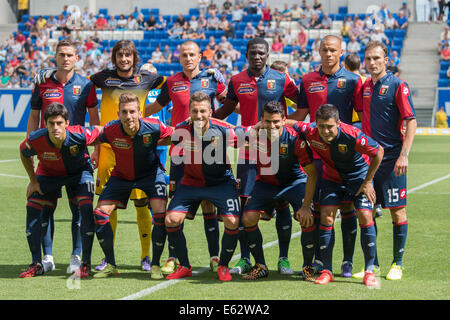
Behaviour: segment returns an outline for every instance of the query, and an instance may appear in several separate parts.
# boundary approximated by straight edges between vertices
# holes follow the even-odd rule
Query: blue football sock
[[[44,255],[52,255],[53,240],[54,234],[54,213],[57,205],[52,206],[48,205],[44,205],[42,211],[41,217],[42,225],[42,249]]]
[[[100,245],[104,253],[106,262],[116,267],[114,252],[113,237],[114,239],[113,233],[109,219],[109,215],[97,209],[94,210],[95,228],[97,237]]]
[[[93,206],[92,199],[84,199],[79,202],[79,207],[81,215],[81,223],[80,230],[82,241],[82,261],[90,264],[95,231],[95,223],[93,213]]]
[[[353,258],[354,252],[357,233],[357,218],[355,210],[347,212],[341,212],[341,226],[343,245],[343,261],[353,262]]]
[[[263,240],[262,235],[258,226],[259,225],[254,225],[256,226],[246,227],[244,229],[245,237],[252,255],[254,256],[255,262],[264,265],[266,264],[265,261],[262,243],[263,243]]]
[[[188,256],[188,251],[182,225],[173,227],[166,227],[168,238],[170,245],[173,245],[177,257],[181,266],[188,268],[191,268]]]
[[[155,265],[160,266],[160,260],[165,244],[167,236],[167,233],[165,225],[165,212],[161,213],[153,213],[153,226],[151,238],[152,242],[152,253],[151,266]]]
[[[314,255],[315,247],[314,238],[316,226],[312,225],[311,227],[307,228],[302,227],[301,242],[303,257],[303,267],[312,265]]]
[[[404,252],[407,237],[408,229],[408,221],[407,221],[395,224],[393,222],[393,263],[395,263],[398,265],[402,265],[402,260]]]
[[[71,201],[69,201],[70,211],[71,209],[72,215],[72,222],[71,226],[72,238],[72,255],[76,255],[80,256],[81,255],[82,247],[82,242],[80,229],[81,225],[81,218],[80,209],[77,204],[76,204]]]
[[[374,223],[371,223],[367,225],[360,225],[361,231],[360,240],[365,262],[365,270],[374,271],[373,267],[375,263],[375,259],[377,250],[376,243],[376,233]]]
[[[315,242],[314,260],[317,260],[322,262],[320,249],[319,248],[319,240],[320,224],[321,226],[320,219],[320,211],[313,211],[314,220],[314,224],[316,227],[314,230],[314,244]]]
[[[219,241],[220,235],[219,230],[219,226],[216,213],[215,211],[208,213],[203,213],[204,224],[204,228],[208,246],[208,249],[210,257],[217,256],[219,255]]]
[[[220,260],[219,265],[227,267],[234,253],[237,244],[239,233],[239,229],[229,229],[225,227],[224,228],[224,232],[222,238],[222,247],[220,255]]]
[[[288,257],[288,254],[290,243],[292,231],[292,217],[290,212],[289,205],[285,206],[286,207],[276,209],[277,214],[275,223],[278,237],[279,245],[279,257]]]
[[[26,234],[29,247],[32,257],[32,262],[37,262],[42,263],[41,242],[42,225],[41,224],[41,214],[43,207],[39,204],[35,202],[28,200],[26,207],[27,212],[26,221]]]
[[[325,225],[321,224],[319,232],[319,246],[321,258],[325,269],[332,271],[332,255],[333,251],[334,243],[333,239],[334,229],[333,225]]]

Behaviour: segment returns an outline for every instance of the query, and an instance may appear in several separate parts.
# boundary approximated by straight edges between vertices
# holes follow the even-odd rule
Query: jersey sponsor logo
[[[60,159],[59,157],[56,153],[52,152],[44,152],[42,155],[42,159],[49,161],[58,161]]]
[[[344,78],[339,78],[337,83],[337,87],[340,89],[342,89],[346,88],[346,81],[348,81]]]
[[[77,145],[73,145],[69,147],[70,154],[73,156],[77,155],[79,152],[79,146]]]
[[[387,94],[389,87],[388,85],[382,85],[379,92],[379,95],[383,95],[383,96]]]
[[[81,95],[81,86],[79,85],[74,85],[73,88],[73,95]]]
[[[368,87],[366,87],[363,92],[363,97],[370,97],[372,94],[372,92],[370,88]]]
[[[361,137],[361,146],[365,146],[367,142],[367,139],[363,137]]]
[[[338,144],[338,149],[340,153],[347,153],[348,151],[348,146],[345,144]]]
[[[152,138],[151,134],[144,134],[143,137],[143,141],[144,145],[149,146],[147,145],[151,144],[152,140]]]
[[[47,89],[43,94],[43,98],[48,99],[58,99],[62,97],[62,93],[57,90],[59,89]]]
[[[409,91],[408,87],[404,87],[402,92],[403,92],[404,95],[408,96],[409,95]]]
[[[209,79],[201,79],[201,87],[204,88],[208,88],[209,86]]]
[[[238,88],[237,91],[240,94],[251,94],[255,92],[256,90],[256,89],[250,86],[242,86]]]
[[[317,148],[323,150],[327,150],[327,148],[324,143],[314,140],[311,140],[310,143],[312,147]]]
[[[276,80],[267,80],[267,89],[270,90],[275,90],[276,88]]]
[[[115,138],[115,139],[112,143],[116,148],[121,149],[130,149],[131,145],[130,144],[127,140],[118,138]]]
[[[308,92],[311,93],[316,93],[325,91],[326,88],[324,87],[326,86],[321,83],[312,83],[308,89]]]
[[[400,199],[405,199],[406,197],[406,193],[407,195],[406,189],[401,189],[400,192]]]
[[[177,85],[172,87],[171,91],[174,93],[183,92],[188,90],[188,86],[184,84],[182,85]]]
[[[120,86],[124,83],[119,79],[115,78],[109,78],[105,80],[105,84],[108,86]]]

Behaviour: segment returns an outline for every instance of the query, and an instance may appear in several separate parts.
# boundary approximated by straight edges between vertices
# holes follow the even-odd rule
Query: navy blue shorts
[[[238,163],[236,171],[236,178],[238,191],[240,197],[248,197],[251,193],[253,189],[255,182],[257,174],[257,164],[242,163]]]
[[[362,182],[356,183],[350,188],[342,184],[323,179],[322,181],[321,196],[320,206],[338,206],[342,203],[353,203],[356,210],[373,210],[373,206],[366,197],[364,193],[360,193],[357,197],[355,194],[358,190]]]
[[[259,180],[255,182],[253,190],[250,195],[244,208],[243,212],[252,211],[258,211],[263,214],[261,219],[268,220],[267,218],[263,218],[265,214],[273,212],[273,208],[286,203],[291,205],[294,211],[294,212],[300,209],[302,205],[305,193],[305,188],[306,184],[303,182],[293,184],[287,187],[283,187],[269,184]]]
[[[125,209],[132,190],[136,188],[144,191],[149,199],[158,199],[167,200],[167,186],[165,182],[164,173],[159,167],[156,173],[133,181],[125,180],[115,176],[111,176],[107,182],[98,200],[99,205],[102,201],[114,202],[119,209]]]
[[[61,177],[54,177],[38,175],[37,178],[41,189],[44,194],[42,195],[36,192],[31,195],[29,199],[44,200],[50,201],[56,203],[57,198],[61,197],[61,190],[64,185],[66,188],[68,198],[75,203],[76,203],[82,199],[93,199],[94,195],[95,187],[93,175],[90,171],[84,171],[77,175]]]
[[[167,212],[181,212],[186,213],[188,219],[194,219],[195,213],[190,209],[194,206],[198,204],[203,200],[207,200],[213,203],[217,207],[218,215],[225,215],[240,216],[240,204],[235,180],[231,180],[215,186],[197,187],[180,184],[168,206]]]
[[[394,167],[397,159],[391,159],[393,160],[383,161],[374,176],[374,187],[376,192],[377,204],[381,204],[382,208],[392,209],[405,207],[407,203],[406,199],[407,193],[407,175],[395,176]]]

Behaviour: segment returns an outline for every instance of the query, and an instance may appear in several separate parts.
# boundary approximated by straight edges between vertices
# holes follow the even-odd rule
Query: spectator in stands
[[[235,38],[235,29],[234,25],[231,21],[227,20],[226,20],[223,26],[222,30],[227,38]]]
[[[372,19],[370,16],[371,15],[366,14],[365,17],[364,21],[363,19],[364,27],[362,28],[366,28],[372,31],[374,26]]]
[[[226,52],[230,57],[233,63],[237,61],[241,58],[241,52],[235,49],[231,43],[230,43],[227,48]]]
[[[390,42],[389,39],[384,32],[383,33],[380,29],[376,28],[375,30],[374,28],[374,33],[370,36],[371,41],[381,41],[385,43],[387,45],[389,45]]]
[[[19,0],[17,1],[18,3],[18,21],[22,21],[22,19],[23,15],[28,14],[29,14],[29,0]]]
[[[7,51],[5,48],[5,47],[2,43],[0,46],[0,66],[6,61]]]
[[[207,44],[205,49],[202,53],[202,57],[210,62],[212,62],[215,54],[215,50],[208,44]]]
[[[32,16],[30,16],[28,20],[25,23],[26,30],[28,31],[32,30],[30,29],[35,26],[36,22],[35,18]]]
[[[379,20],[383,23],[384,23],[390,12],[387,8],[386,3],[382,3],[381,6],[380,10],[377,13],[377,17],[376,15],[377,20]]]
[[[215,36],[210,36],[209,39],[208,46],[209,44],[210,48],[214,50],[214,51],[218,50],[218,45],[214,37]]]
[[[153,63],[151,64],[156,64],[163,63],[163,56],[159,46],[156,46],[154,51],[152,52],[151,59],[147,62]]]
[[[148,19],[144,24],[145,30],[149,31],[153,31],[156,30],[156,25],[157,23],[155,17],[152,15],[150,15]]]
[[[132,15],[129,15],[127,20],[127,24],[126,29],[129,30],[137,30],[138,26],[136,18]]]
[[[100,14],[95,23],[95,29],[98,30],[105,30],[109,28],[107,19],[104,16],[104,14]]]
[[[207,20],[207,29],[210,30],[214,30],[212,31],[218,30],[220,21],[219,19],[213,11],[212,13],[208,19]]]
[[[168,44],[166,44],[162,53],[162,56],[161,61],[165,63],[170,63],[172,60],[172,52]]]
[[[62,30],[66,28],[66,19],[64,15],[63,14],[59,14],[58,16],[57,23],[57,30]]]
[[[232,9],[233,5],[231,1],[229,0],[225,0],[222,5],[222,14],[226,15],[231,14]]]
[[[186,20],[181,13],[179,14],[178,14],[176,19],[175,22],[178,22],[180,26],[183,26],[186,21]]]
[[[304,62],[309,62],[313,59],[312,58],[310,50],[307,50],[306,45],[302,46],[300,46],[299,55],[300,56],[299,61]]]
[[[318,14],[316,13],[314,13],[311,18],[309,26],[309,29],[320,29],[322,25],[321,22],[321,20]]]
[[[444,33],[443,38],[438,44],[438,52],[440,53],[445,43],[446,44],[450,44],[449,33],[447,32],[448,33]],[[447,29],[448,31],[448,27],[447,25]]]
[[[218,9],[216,5],[213,1],[211,1],[208,7],[208,14],[211,15],[214,13],[216,16],[218,13]]]
[[[361,47],[360,43],[358,42],[356,37],[352,36],[351,35],[349,43],[347,45],[347,52],[349,53],[353,53],[357,54],[360,51]]]
[[[255,29],[256,35],[256,37],[259,37],[264,38],[265,36],[265,27],[263,21],[264,20],[260,20],[258,24]]]
[[[155,28],[158,30],[165,30],[167,26],[167,22],[164,18],[162,14],[159,14],[158,17],[157,24],[156,22]]]
[[[298,6],[298,4],[294,4],[292,9],[291,10],[291,20],[294,21],[298,21],[301,17],[303,13],[303,9]]]
[[[36,26],[38,30],[39,31],[44,30],[42,29],[46,28],[47,21],[41,14],[38,18],[38,20],[36,22]]]
[[[231,13],[231,17],[233,22],[235,23],[237,22],[241,22],[243,18],[244,15],[246,15],[245,11],[238,5],[236,3]]]
[[[371,34],[369,30],[367,29],[362,32],[357,38],[362,46],[365,46],[370,42],[371,38]]]
[[[323,12],[324,14],[322,5],[319,0],[314,0],[313,9],[317,14],[323,14]]]
[[[346,38],[350,36],[350,32],[352,27],[352,20],[351,16],[347,17],[343,22],[341,28],[341,33],[342,37],[346,37]]]
[[[303,9],[303,13],[309,18],[313,18],[312,17],[315,12],[311,7],[310,5],[306,5],[306,7],[307,8]]]
[[[440,54],[441,60],[442,61],[449,61],[450,59],[450,52],[449,45],[448,43],[444,43]]]
[[[297,41],[299,46],[305,46],[308,44],[309,36],[304,27],[300,27],[299,31],[297,35]]]
[[[11,74],[9,73],[5,70],[3,70],[2,76],[0,78],[0,88],[8,88],[11,84],[10,85]]]
[[[272,18],[271,15],[271,9],[269,5],[267,5],[261,9],[262,16],[262,20],[265,22],[270,22]]]
[[[180,60],[180,51],[181,45],[177,45],[176,49],[173,51],[172,56],[172,63],[178,63]]]
[[[352,36],[358,37],[363,31],[362,25],[359,23],[360,21],[356,15],[354,19],[354,20],[352,23],[352,24],[349,35]]]
[[[127,20],[123,14],[122,13],[117,21],[117,30],[125,30],[127,27]]]
[[[108,30],[112,30],[110,31],[117,29],[118,25],[118,21],[116,20],[114,15],[110,15],[110,17],[108,23],[108,28],[109,26]]]
[[[225,52],[228,48],[231,43],[226,40],[228,39],[224,36],[222,36],[220,41],[217,45],[217,49],[222,52]]]
[[[390,55],[387,64],[387,70],[388,70],[398,77],[400,76],[400,70],[399,66],[400,64],[400,60],[398,56],[398,53],[395,49]]]
[[[248,22],[245,29],[244,30],[243,38],[246,39],[251,39],[255,38],[256,34],[256,30],[255,29],[250,22]]]
[[[26,42],[26,38],[23,33],[19,30],[17,30],[15,38],[16,41],[22,45]]]
[[[407,30],[408,24],[408,18],[404,15],[403,11],[399,11],[398,15],[396,19],[396,28],[404,29]]]
[[[319,51],[319,46],[316,46],[312,51],[311,58],[311,62],[312,62],[316,65],[320,63],[321,61],[321,59]]]
[[[54,31],[52,30],[56,30],[57,24],[57,20],[54,15],[50,15],[48,20],[47,21],[47,27],[48,29]]]
[[[400,7],[399,11],[403,13],[403,14],[408,20],[411,16],[411,11],[408,7],[408,6],[407,2],[402,2],[402,6]]]
[[[291,21],[292,16],[291,15],[291,9],[290,9],[288,4],[286,3],[285,2],[283,10],[281,12],[281,20],[284,21]]]
[[[95,18],[93,13],[91,12],[82,22],[83,28],[86,30],[93,30],[94,27],[96,23],[97,19]],[[69,14],[67,17],[67,20],[69,20]]]
[[[198,0],[198,4],[199,12],[200,15],[206,15],[207,13],[209,2],[209,0]]]
[[[175,22],[173,26],[173,27],[168,30],[169,38],[170,39],[181,39],[184,30],[183,29],[178,22]]]
[[[332,20],[327,13],[324,13],[320,25],[320,29],[331,29],[332,21]]]
[[[273,23],[270,21],[268,21],[266,26],[265,29],[265,37],[268,38],[273,38],[275,35],[275,28],[273,27]]]
[[[282,53],[283,51],[283,43],[280,35],[276,35],[274,38],[273,42],[271,46],[271,52],[274,53]]]
[[[247,10],[248,14],[257,14],[257,12],[258,0],[248,0],[247,5]]]

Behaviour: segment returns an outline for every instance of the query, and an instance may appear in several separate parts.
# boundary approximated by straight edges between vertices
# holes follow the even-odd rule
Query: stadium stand
[[[347,47],[351,36],[355,36],[360,46],[358,52],[363,62],[365,46],[370,39],[380,39],[388,45],[391,56],[396,50],[397,61],[400,62],[406,29],[399,29],[397,21],[387,24],[388,20],[378,15],[348,13],[348,7],[339,7],[337,12],[325,12],[320,8],[315,10],[309,6],[293,8],[271,8],[269,12],[260,6],[255,14],[246,7],[218,8],[213,4],[207,8],[205,15],[200,14],[199,8],[191,8],[186,15],[166,15],[157,8],[141,8],[129,14],[110,15],[107,8],[101,8],[96,13],[85,11],[75,15],[65,11],[57,16],[48,15],[38,16],[22,15],[17,30],[0,46],[1,88],[30,88],[36,70],[55,65],[53,59],[56,43],[67,36],[77,41],[79,48],[80,61],[77,65],[77,73],[87,76],[107,67],[111,67],[110,58],[111,49],[118,40],[129,39],[134,41],[139,52],[141,64],[152,61],[160,74],[168,76],[182,70],[178,60],[178,46],[187,39],[192,39],[200,45],[205,57],[202,62],[204,67],[217,67],[229,78],[246,67],[245,51],[247,41],[254,36],[263,36],[272,48],[269,64],[276,59],[289,62],[291,74],[298,84],[304,73],[316,68],[320,64],[314,49],[325,35],[331,34],[343,37],[345,49]],[[278,51],[274,54],[273,39],[279,36],[282,42],[277,42]],[[253,35],[244,37],[248,23],[254,30]],[[153,54],[158,46],[162,53]],[[394,20],[398,18],[398,13],[393,13]],[[302,29],[306,30],[300,37],[299,33]],[[360,73],[365,74],[364,65]],[[217,15],[217,19],[213,21],[213,15]]]

